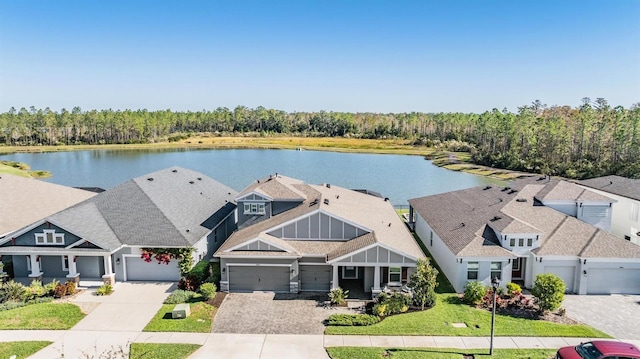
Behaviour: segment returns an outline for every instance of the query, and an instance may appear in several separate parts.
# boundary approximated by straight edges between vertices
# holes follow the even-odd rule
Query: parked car
[[[640,359],[640,350],[632,344],[622,342],[601,340],[582,343],[576,346],[569,346],[560,348],[557,353],[555,358],[558,359]]]

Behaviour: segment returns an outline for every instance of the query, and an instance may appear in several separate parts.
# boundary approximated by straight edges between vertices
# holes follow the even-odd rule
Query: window
[[[43,233],[36,233],[35,235],[36,245],[64,245],[64,233],[57,233],[53,230],[43,230]]]
[[[244,203],[243,208],[244,206],[244,214],[265,214],[265,204],[263,203]]]
[[[523,247],[524,245],[524,240],[523,238],[519,238],[518,241],[518,245],[519,247]]]
[[[478,279],[478,275],[479,263],[477,262],[468,262],[467,267],[467,279],[470,280],[476,280]]]
[[[518,258],[516,259],[514,259],[512,263],[512,270],[515,271],[519,271],[520,269],[520,259]]]
[[[401,275],[402,269],[399,267],[389,267],[389,283],[401,283]]]
[[[533,245],[533,238],[527,238],[527,245],[528,247],[532,247]]]
[[[357,267],[353,266],[346,266],[342,267],[342,275],[343,279],[358,279],[358,272]]]
[[[491,262],[491,279],[496,278],[501,279],[502,265],[502,263],[500,262]]]
[[[68,256],[62,256],[62,270],[65,271],[69,271],[69,260]]]
[[[635,221],[637,222],[639,218],[640,208],[640,204],[635,203],[631,203],[630,220]]]
[[[515,238],[511,238],[510,241],[510,245],[511,247],[515,247],[516,242]]]

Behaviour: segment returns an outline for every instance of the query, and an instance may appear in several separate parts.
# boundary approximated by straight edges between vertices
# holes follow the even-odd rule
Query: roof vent
[[[173,169],[172,171],[173,173],[177,173],[177,169]]]
[[[326,205],[329,205],[329,199],[324,199],[323,203]]]
[[[501,217],[499,216],[495,216],[489,221],[494,222],[501,219]]]
[[[507,191],[511,189],[510,187],[505,187],[500,191],[504,192]]]
[[[388,202],[389,200],[388,196],[387,198],[386,196],[384,199],[385,202]]]
[[[492,186],[487,186],[482,190],[488,190],[492,188]]]
[[[516,202],[527,202],[527,199],[525,198],[518,198],[517,197]]]
[[[151,177],[147,178],[148,181],[152,181],[155,180]]]
[[[189,230],[187,227],[186,232],[190,232],[190,228]]]
[[[189,181],[190,184],[194,184],[196,182],[192,181]]]
[[[331,186],[328,182],[326,185],[327,188],[331,188]]]
[[[196,179],[200,181],[203,179],[200,177],[199,177]]]
[[[315,199],[311,202],[310,202],[309,206],[313,206],[317,204],[318,203],[318,199]]]
[[[338,195],[336,195],[336,199],[339,199],[341,197]]]
[[[518,192],[518,191],[513,189],[509,191],[508,194],[512,194]]]
[[[260,180],[257,180],[257,183],[260,183]]]

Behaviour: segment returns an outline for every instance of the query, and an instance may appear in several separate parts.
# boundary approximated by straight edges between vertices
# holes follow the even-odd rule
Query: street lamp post
[[[489,355],[493,355],[493,344],[494,336],[495,318],[496,306],[497,290],[500,284],[500,280],[498,277],[494,277],[491,282],[493,290],[493,297],[492,314],[491,329],[490,346],[490,350]]]

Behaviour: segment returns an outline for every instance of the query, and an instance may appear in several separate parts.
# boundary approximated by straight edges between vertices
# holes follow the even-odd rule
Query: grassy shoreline
[[[365,139],[334,137],[223,137],[200,135],[173,142],[163,142],[144,144],[69,145],[55,146],[0,146],[0,155],[19,153],[36,153],[93,150],[167,150],[230,149],[280,149],[326,151],[348,153],[361,153],[411,155],[423,156],[428,159],[433,160],[433,164],[450,170],[458,171],[505,180],[512,179],[524,174],[520,172],[492,168],[471,164],[469,153],[457,153],[438,150],[434,147],[416,146],[410,140],[398,139]]]

